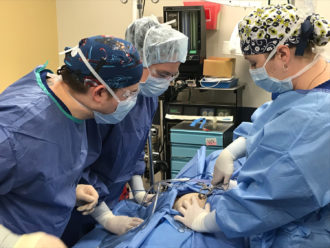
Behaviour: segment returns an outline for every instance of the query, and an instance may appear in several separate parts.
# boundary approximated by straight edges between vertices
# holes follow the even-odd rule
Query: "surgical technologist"
[[[304,18],[294,6],[287,4],[260,8],[244,18],[239,25],[239,32],[241,40],[241,49],[245,58],[250,64],[250,75],[258,86],[273,93],[274,100],[265,104],[256,110],[252,117],[252,123],[244,126],[245,145],[240,145],[240,152],[235,151],[236,154],[246,155],[246,162],[239,173],[237,187],[225,192],[211,213],[208,207],[204,209],[198,206],[195,201],[185,202],[179,210],[183,216],[176,216],[175,218],[194,230],[204,232],[224,232],[227,237],[249,237],[251,247],[306,247],[330,248],[330,177],[330,67],[325,59],[314,51],[314,46],[326,45],[330,38],[330,27],[328,21],[315,14]],[[213,178],[219,178],[222,168],[230,165],[216,162]],[[236,132],[243,131],[240,125]]]

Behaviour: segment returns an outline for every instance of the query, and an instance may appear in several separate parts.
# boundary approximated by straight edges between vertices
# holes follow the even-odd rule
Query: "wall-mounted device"
[[[203,6],[164,6],[163,9],[164,19],[164,23],[172,20],[176,20],[176,23],[171,24],[173,28],[183,33],[188,36],[189,40],[188,47],[188,52],[186,62],[180,65],[179,72],[180,70],[180,75],[178,79],[186,80],[187,79],[193,79],[198,80],[202,77],[203,73],[203,62],[206,56],[206,33],[205,14]]]

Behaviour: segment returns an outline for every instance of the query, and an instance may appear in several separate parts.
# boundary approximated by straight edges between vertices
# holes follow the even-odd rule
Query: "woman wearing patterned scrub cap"
[[[187,55],[188,37],[168,25],[160,24],[154,16],[140,18],[130,24],[126,31],[126,40],[132,43],[139,53],[144,67],[139,86],[139,93],[135,106],[121,122],[115,125],[102,125],[97,126],[94,120],[87,121],[87,129],[90,136],[90,140],[101,140],[103,149],[99,150],[97,141],[94,146],[90,146],[91,154],[101,154],[95,157],[94,162],[90,168],[90,172],[84,175],[84,181],[92,185],[97,189],[100,196],[100,206],[97,210],[102,208],[104,210],[113,208],[117,202],[127,182],[129,182],[134,198],[137,202],[141,203],[146,195],[145,201],[151,200],[153,194],[147,194],[143,185],[141,176],[145,172],[144,149],[151,125],[154,116],[158,106],[158,96],[167,90],[171,81],[175,79],[178,74],[178,70],[180,63],[184,63]],[[68,244],[74,243],[79,237],[74,240],[73,233],[80,229],[85,225],[80,223],[92,222],[77,213],[73,213],[76,217],[72,218],[71,225],[66,229]],[[120,216],[121,220],[113,228],[105,227],[111,232],[119,235],[124,233],[134,226],[127,220],[128,216]],[[100,129],[101,136],[94,130]]]
[[[249,237],[250,247],[297,247],[301,248],[320,247],[325,248],[330,246],[329,224],[330,212],[330,157],[329,153],[330,141],[330,68],[325,58],[317,53],[314,47],[326,45],[330,38],[330,27],[328,21],[316,14],[304,17],[293,5],[286,4],[259,8],[243,19],[239,24],[239,32],[241,40],[241,49],[245,58],[250,64],[250,74],[256,84],[267,91],[274,93],[274,100],[266,103],[256,110],[252,117],[253,123],[243,123],[235,130],[235,134],[244,136],[237,139],[220,153],[215,165],[212,184],[222,184],[225,178],[230,178],[233,171],[232,161],[245,155],[247,160],[238,173],[237,186],[225,192],[214,209],[208,207],[202,208],[194,201],[184,203],[179,210],[182,215],[174,218],[195,230],[202,232],[222,232],[228,237]]]
[[[76,47],[66,50],[65,65],[58,70],[59,75],[55,75],[44,65],[39,66],[10,86],[0,96],[0,234],[0,247],[30,248],[39,247],[66,247],[60,239],[76,204],[76,187],[87,165],[88,151],[88,144],[85,120],[93,118],[97,121],[107,122],[116,122],[123,118],[135,103],[138,90],[138,83],[142,74],[142,66],[139,55],[131,43],[111,36],[96,36],[82,39]],[[97,191],[93,199],[87,201],[87,210],[83,205],[81,210],[89,212],[97,203]],[[77,194],[77,200],[84,200],[79,194]]]

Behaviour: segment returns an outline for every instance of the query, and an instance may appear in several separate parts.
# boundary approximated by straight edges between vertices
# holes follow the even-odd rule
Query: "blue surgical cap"
[[[138,52],[131,43],[121,39],[110,36],[100,36],[102,35],[86,38],[81,40],[78,46],[90,64],[103,80],[108,84],[110,88],[123,88],[138,83],[142,75],[143,67]],[[87,78],[89,79],[94,77],[83,61],[80,57],[79,53],[68,52],[65,56],[64,62],[70,70],[78,75],[82,81]]]

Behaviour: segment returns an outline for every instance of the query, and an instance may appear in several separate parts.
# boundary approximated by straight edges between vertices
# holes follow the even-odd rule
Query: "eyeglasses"
[[[119,94],[120,98],[123,98],[125,100],[129,99],[134,98],[139,94],[139,88],[135,91],[131,91],[126,89],[125,90],[123,89],[118,89],[125,92]]]
[[[149,70],[152,76],[153,76],[157,78],[161,78],[166,79],[170,81],[172,81],[179,76],[179,71],[175,74],[169,73],[171,72],[163,71],[158,71],[155,69],[150,69],[149,67]]]

